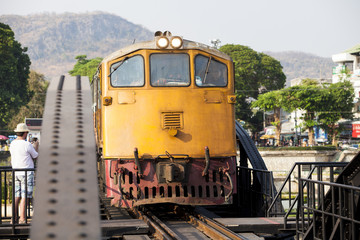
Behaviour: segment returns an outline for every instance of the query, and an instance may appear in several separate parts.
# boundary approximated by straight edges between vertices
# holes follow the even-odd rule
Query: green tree
[[[263,53],[259,53],[246,46],[238,45],[228,44],[221,47],[219,50],[229,55],[234,60],[235,87],[237,98],[237,104],[235,105],[236,113],[236,118],[239,119],[244,120],[246,123],[245,127],[254,132],[260,131],[262,126],[262,115],[258,113],[254,115],[251,110],[251,100],[256,99],[261,91],[268,90],[275,90],[283,88],[286,80],[286,77],[282,71],[282,67],[279,61]]]
[[[275,90],[282,89],[284,86],[286,81],[286,77],[282,70],[283,67],[281,65],[279,61],[270,56],[263,53],[259,53],[259,54],[261,61],[261,72],[260,85],[267,90]]]
[[[330,84],[325,93],[324,98],[324,102],[322,110],[318,116],[320,126],[328,132],[332,139],[332,144],[336,146],[337,145],[336,140],[338,136],[342,130],[337,122],[341,119],[353,119],[353,114],[352,110],[354,106],[353,100],[354,98],[354,89],[351,82],[347,80],[333,84]]]
[[[29,101],[32,95],[32,92],[28,90],[28,83],[29,67],[31,63],[29,57],[26,53],[27,49],[26,47],[22,48],[20,43],[15,40],[13,31],[11,29],[7,24],[0,23],[0,94],[0,128],[5,128],[5,127],[10,119],[18,110],[22,106],[26,105]]]
[[[102,60],[103,59],[98,57],[93,59],[86,59],[87,57],[87,55],[79,55],[74,58],[78,60],[73,69],[69,71],[69,75],[70,74],[73,76],[79,75],[82,76],[88,76],[90,81],[92,81],[91,80],[93,76],[96,72],[99,64],[100,64]]]
[[[273,111],[274,113],[274,122],[272,122],[272,125],[275,126],[275,138],[278,144],[279,142],[280,144],[281,127],[280,110],[281,110],[282,102],[282,91],[278,90],[279,91],[273,91],[262,94],[259,95],[257,100],[253,102],[252,101],[251,107],[254,109],[258,108],[262,111]]]
[[[314,143],[314,126],[319,126],[326,130],[332,138],[333,145],[336,145],[336,138],[342,130],[337,123],[341,119],[353,119],[353,114],[352,110],[354,106],[353,102],[354,94],[354,90],[350,81],[344,80],[335,84],[319,84],[318,81],[311,79],[303,79],[300,85],[298,85],[285,89],[270,92],[259,95],[257,100],[251,104],[252,108],[257,108],[263,111],[274,111],[274,115],[275,121],[271,123],[276,127],[276,140],[280,139],[281,126],[280,121],[280,108],[281,108],[289,112],[296,110],[302,110],[303,112],[301,118],[303,121],[302,125],[304,129],[308,129],[309,135],[309,143],[313,145]]]
[[[42,118],[45,104],[46,92],[49,82],[46,81],[44,75],[38,73],[34,71],[30,71],[29,78],[29,90],[34,93],[31,99],[27,105],[21,107],[19,111],[14,115],[8,125],[8,129],[14,129],[18,123],[24,121],[25,117],[30,118]]]
[[[299,109],[305,111],[300,118],[303,120],[303,129],[308,130],[309,144],[314,145],[314,126],[318,125],[317,121],[317,117],[316,113],[322,110],[325,104],[327,104],[324,97],[326,90],[315,80],[306,78],[302,80],[301,84],[288,88],[286,92],[287,93],[281,105],[286,108],[293,111]]]

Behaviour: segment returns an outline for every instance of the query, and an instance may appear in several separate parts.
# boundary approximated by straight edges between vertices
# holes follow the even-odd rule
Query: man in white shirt
[[[19,169],[34,168],[33,158],[39,157],[38,154],[30,142],[27,142],[26,139],[29,129],[25,123],[20,123],[15,130],[17,137],[10,145],[11,163],[13,169]],[[13,223],[17,223],[16,222],[18,215],[18,208],[21,199],[20,210],[20,214],[19,223],[25,223],[26,215],[26,204],[28,199],[29,201],[32,197],[33,188],[34,184],[34,172],[32,171],[15,171],[15,212],[13,215]],[[27,185],[27,193],[26,190],[26,183]]]

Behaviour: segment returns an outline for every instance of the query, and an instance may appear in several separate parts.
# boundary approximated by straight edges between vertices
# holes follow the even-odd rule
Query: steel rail
[[[152,221],[154,221],[164,229],[168,235],[170,235],[172,239],[181,240],[183,239],[179,236],[173,231],[164,223],[152,213],[149,211],[147,211],[146,214],[154,220]]]
[[[241,240],[248,240],[248,238],[241,236],[238,234],[230,230],[213,220],[209,218],[198,213],[197,212],[196,217],[189,214],[187,214],[189,221],[190,222],[203,231],[212,238],[215,239],[221,239],[226,240],[224,239]]]
[[[240,240],[245,240],[249,238],[247,238],[235,233],[221,225],[212,220],[198,214],[198,217],[195,217],[185,210],[185,218],[183,222],[188,224],[194,228],[201,232],[208,237],[212,239],[231,240],[229,239]],[[144,220],[148,224],[154,227],[155,235],[161,239],[182,240],[184,238],[176,233],[165,223],[154,214],[148,209],[146,208],[142,211],[135,209],[134,210],[135,215]],[[182,218],[180,215],[178,218]]]
[[[158,224],[160,223],[153,220],[153,219],[147,216],[149,213],[150,212],[145,213],[142,211],[135,208],[134,207],[133,212],[139,219],[145,220],[144,221],[144,222],[153,228],[154,234],[158,239],[167,240],[173,240],[174,238],[169,234],[168,233],[170,229],[166,227],[165,230],[163,224]]]

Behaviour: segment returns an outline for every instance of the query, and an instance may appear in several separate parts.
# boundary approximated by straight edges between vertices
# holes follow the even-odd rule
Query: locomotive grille
[[[181,112],[168,112],[166,113],[162,113],[162,128],[165,129],[172,129],[170,128],[177,129],[182,129],[183,127],[182,121],[183,115],[183,113]]]

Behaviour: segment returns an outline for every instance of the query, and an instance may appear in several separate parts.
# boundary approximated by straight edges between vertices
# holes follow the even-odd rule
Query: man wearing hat
[[[38,154],[30,142],[27,142],[26,139],[29,129],[25,123],[20,123],[15,130],[17,137],[10,145],[11,163],[13,169],[17,169],[34,168],[33,158],[38,157]],[[15,223],[17,219],[18,215],[18,207],[21,199],[20,210],[20,214],[19,223],[25,223],[26,209],[26,200],[30,200],[32,197],[33,188],[34,184],[34,172],[29,170],[26,174],[25,171],[15,171],[15,212],[13,215],[13,223]],[[27,183],[27,193],[25,192],[26,188],[25,183]],[[27,174],[27,179],[24,178]]]

